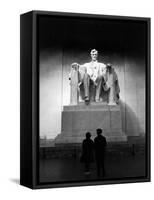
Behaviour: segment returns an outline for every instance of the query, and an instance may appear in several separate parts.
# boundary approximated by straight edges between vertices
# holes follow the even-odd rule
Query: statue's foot
[[[85,98],[85,102],[89,102],[89,97],[86,96]]]
[[[99,99],[95,99],[95,102],[100,102],[100,100]]]
[[[109,102],[108,105],[117,105],[117,103],[115,102]]]

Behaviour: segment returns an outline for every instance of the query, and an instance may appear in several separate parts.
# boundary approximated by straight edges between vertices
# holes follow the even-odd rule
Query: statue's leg
[[[85,72],[83,80],[84,88],[85,97],[85,101],[89,101],[89,91],[90,79],[89,75],[86,73]]]
[[[79,98],[79,102],[83,102],[84,98],[84,84],[83,86],[84,82],[84,73],[81,71],[79,71],[78,76],[78,81],[79,79],[78,84],[78,92],[79,96],[78,94]]]
[[[95,97],[96,93],[95,95],[96,91],[96,87],[93,81],[90,79],[89,94],[90,92],[89,97],[90,95],[90,101],[93,102],[95,101]]]
[[[97,85],[96,88],[96,92],[95,101],[98,102],[100,101],[100,96],[102,85],[102,81],[103,77],[101,75],[99,76],[98,76],[96,81]]]
[[[109,93],[109,105],[116,105],[115,96],[115,90],[114,85],[111,85]]]

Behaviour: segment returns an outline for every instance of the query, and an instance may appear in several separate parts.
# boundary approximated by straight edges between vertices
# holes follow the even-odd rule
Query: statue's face
[[[98,56],[98,53],[96,52],[92,52],[91,55],[92,61],[96,61]]]

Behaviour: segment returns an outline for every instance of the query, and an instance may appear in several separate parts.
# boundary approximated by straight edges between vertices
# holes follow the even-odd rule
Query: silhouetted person
[[[100,178],[101,173],[104,177],[105,173],[104,160],[105,156],[105,152],[107,143],[106,144],[106,139],[102,134],[102,129],[97,129],[96,132],[97,130],[97,135],[94,140],[95,150],[95,156],[97,167],[97,174]]]
[[[86,174],[90,174],[90,163],[94,161],[94,144],[93,140],[89,139],[91,138],[91,135],[88,131],[86,134],[86,139],[83,140],[82,145],[82,150],[81,163],[82,161],[85,165],[85,172]]]

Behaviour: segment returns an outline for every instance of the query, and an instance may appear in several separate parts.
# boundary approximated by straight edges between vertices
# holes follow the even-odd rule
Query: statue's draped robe
[[[79,91],[78,92],[79,77],[79,73],[78,68],[79,68],[78,64],[72,64],[71,69],[71,71],[69,75],[70,83],[70,89],[71,87],[70,96],[70,104],[73,105],[77,105],[78,101]]]
[[[106,70],[106,72],[104,78],[106,83],[103,87],[105,91],[108,91],[108,103],[110,104],[114,104],[118,103],[119,96],[120,90],[118,79],[118,77],[114,69],[114,68],[109,69],[111,70]]]

